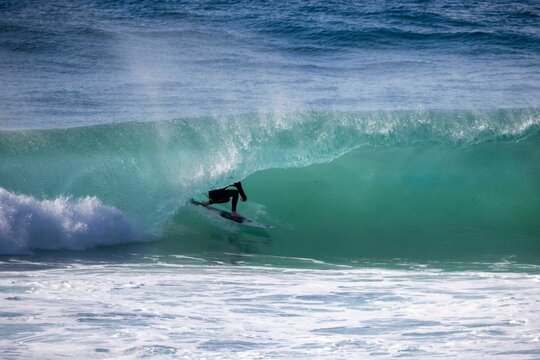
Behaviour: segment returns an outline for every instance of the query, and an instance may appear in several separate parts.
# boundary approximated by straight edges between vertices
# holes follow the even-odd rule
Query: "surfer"
[[[247,197],[243,189],[241,182],[237,182],[220,189],[209,190],[208,195],[209,201],[201,203],[205,206],[213,204],[218,204],[227,203],[232,197],[232,209],[231,214],[235,217],[240,217],[236,211],[239,196],[244,203],[247,199]],[[228,189],[233,186],[236,189]]]

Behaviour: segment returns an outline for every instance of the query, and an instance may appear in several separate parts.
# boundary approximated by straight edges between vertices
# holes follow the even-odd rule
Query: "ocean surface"
[[[536,1],[511,2],[407,1],[373,2],[333,1],[0,1],[0,359],[116,358],[197,359],[382,358],[539,359],[540,353],[540,4]],[[239,204],[239,213],[271,227],[267,229],[244,227],[189,203],[189,198],[204,199],[206,191],[241,180],[249,201]]]

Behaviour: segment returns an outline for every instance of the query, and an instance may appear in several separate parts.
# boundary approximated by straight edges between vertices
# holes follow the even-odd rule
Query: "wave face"
[[[250,251],[281,255],[354,260],[366,256],[422,256],[433,257],[538,255],[539,226],[536,217],[540,210],[540,161],[539,112],[536,108],[489,111],[308,112],[288,114],[251,114],[235,117],[199,118],[162,122],[117,124],[65,129],[10,131],[0,132],[0,181],[5,199],[15,209],[25,202],[46,210],[50,200],[77,214],[88,204],[102,214],[103,222],[95,222],[109,240],[95,243],[117,243],[122,229],[131,229],[128,222],[135,221],[147,232],[166,238],[160,246],[186,252],[215,250],[215,237],[241,241],[265,240]],[[213,218],[186,203],[188,199],[214,187],[222,186],[242,178],[250,201],[241,205],[241,213],[275,226],[263,235]],[[65,244],[64,238],[73,236],[67,230],[52,247],[81,248],[85,245]],[[3,242],[16,241],[16,236],[4,236]],[[224,252],[227,246],[222,243],[217,249]],[[26,242],[31,248],[37,239]],[[73,235],[81,243],[88,241]]]
[[[471,146],[425,145],[405,147],[384,147],[355,150],[328,164],[290,169],[271,170],[255,174],[245,181],[257,203],[264,205],[263,220],[278,225],[271,233],[272,249],[276,254],[321,259],[400,258],[433,259],[497,259],[514,256],[536,261],[540,253],[540,224],[537,216],[540,212],[540,139],[536,137],[519,143],[487,143]],[[262,212],[255,207],[249,211],[255,214]]]

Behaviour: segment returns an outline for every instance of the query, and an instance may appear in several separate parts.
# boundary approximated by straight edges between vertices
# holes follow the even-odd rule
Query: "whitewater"
[[[283,2],[116,2],[87,0],[71,4],[53,1],[0,3],[0,316],[0,357],[5,359],[112,358],[204,359],[367,358],[476,358],[533,359],[539,357],[540,279],[540,38],[537,27],[540,9],[537,3],[498,1],[464,4],[455,1],[362,3],[303,1]],[[190,198],[205,199],[206,192],[241,180],[249,201],[239,204],[239,213],[272,228],[255,230],[232,222],[190,204]]]

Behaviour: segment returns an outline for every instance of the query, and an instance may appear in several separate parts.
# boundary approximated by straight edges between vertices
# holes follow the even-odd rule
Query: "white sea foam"
[[[142,234],[137,228],[136,222],[129,218],[116,208],[105,205],[96,197],[88,197],[77,199],[62,196],[52,200],[39,200],[30,196],[14,194],[0,187],[0,254],[16,254],[27,253],[33,249],[64,249],[81,250],[100,245],[108,245],[132,241],[142,241]]]
[[[156,359],[383,359],[403,357],[414,359],[452,358],[457,359],[499,358],[510,359],[538,358],[539,304],[538,273],[458,271],[447,272],[434,269],[392,270],[381,268],[302,269],[246,266],[210,265],[184,258],[167,263],[165,258],[155,257],[155,264],[75,263],[68,268],[31,269],[39,264],[28,264],[26,271],[20,271],[25,263],[1,262],[3,272],[0,278],[0,306],[0,357],[16,359],[40,358],[51,359],[130,359],[142,357]]]

